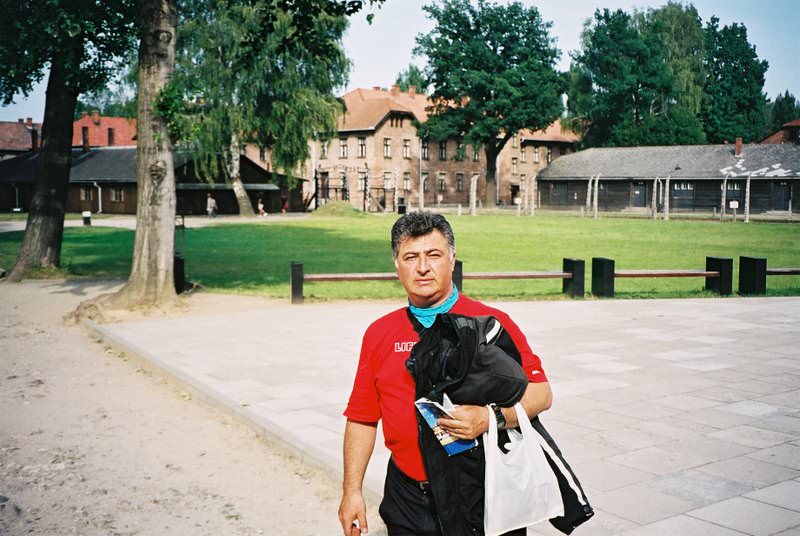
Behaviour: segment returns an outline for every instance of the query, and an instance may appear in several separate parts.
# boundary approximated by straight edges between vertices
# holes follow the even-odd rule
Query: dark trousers
[[[384,489],[384,496],[379,508],[379,513],[387,528],[389,536],[442,536],[436,511],[429,485],[417,482],[406,475],[389,459]],[[525,536],[527,529],[523,528],[505,534],[504,536]],[[474,534],[484,534],[482,529]]]

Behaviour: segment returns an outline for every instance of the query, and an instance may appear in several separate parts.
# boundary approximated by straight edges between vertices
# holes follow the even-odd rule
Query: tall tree
[[[738,137],[742,137],[746,142],[759,139],[764,132],[766,96],[763,92],[764,78],[769,63],[765,60],[759,60],[754,45],[748,43],[746,26],[736,23],[719,29],[719,19],[713,16],[704,28],[707,50],[706,69],[707,73],[700,115],[709,143],[733,142]]]
[[[141,34],[139,54],[138,132],[139,140],[137,151],[137,224],[131,273],[125,285],[117,292],[100,296],[93,300],[82,304],[76,312],[77,316],[96,314],[106,308],[123,309],[138,307],[160,307],[171,304],[177,297],[173,283],[174,227],[176,196],[174,177],[172,136],[179,132],[176,124],[180,115],[185,112],[184,98],[168,83],[175,69],[175,48],[178,20],[178,0],[143,0],[141,10]],[[292,38],[300,40],[309,38],[315,27],[313,23],[317,15],[323,12],[333,16],[354,14],[367,4],[379,4],[383,0],[275,0],[277,5],[293,14]],[[267,38],[275,28],[268,24],[260,30],[259,38]],[[287,122],[294,119],[287,115]]]
[[[10,103],[19,91],[26,96],[49,68],[41,146],[34,171],[34,190],[23,241],[9,279],[21,279],[32,267],[53,268],[60,266],[61,245],[71,157],[72,123],[78,95],[104,86],[133,45],[136,34],[135,15],[139,2],[135,0],[120,0],[113,2],[97,2],[93,0],[76,0],[69,2],[44,2],[33,0],[1,0],[0,5],[3,15],[0,21],[0,96],[5,105]]]
[[[236,3],[223,0],[191,0],[183,11],[179,33],[178,64],[173,86],[177,92],[201,105],[192,107],[194,113],[184,114],[183,145],[193,154],[205,181],[221,176],[233,186],[242,215],[252,215],[253,211],[238,170],[239,157],[245,143],[255,143],[271,149],[273,164],[291,178],[297,165],[308,158],[308,140],[317,135],[334,132],[340,106],[333,93],[336,88],[345,86],[349,65],[341,41],[347,23],[345,18],[320,11],[305,21],[309,26],[303,39],[296,39],[298,12],[265,0],[254,0]],[[272,30],[264,36],[264,27]]]
[[[423,70],[413,64],[409,64],[408,68],[398,73],[395,82],[403,92],[407,92],[409,86],[413,86],[417,92],[427,94],[428,88],[428,84],[426,83]]]
[[[431,32],[417,37],[415,53],[427,56],[426,78],[434,88],[428,121],[419,127],[420,136],[440,140],[459,138],[470,144],[484,147],[486,167],[486,203],[493,206],[496,201],[496,158],[509,139],[521,129],[540,130],[552,123],[562,112],[561,94],[564,88],[564,80],[555,67],[560,53],[549,33],[551,23],[543,21],[538,10],[518,2],[500,5],[481,0],[444,0],[425,5],[424,9],[437,25]]]
[[[612,12],[606,9],[596,11],[592,20],[587,22],[582,33],[581,51],[573,55],[572,79],[570,100],[574,101],[579,113],[585,114],[586,131],[584,141],[589,146],[604,146],[652,144],[658,129],[662,128],[671,98],[671,79],[662,50],[655,33],[642,31],[643,23],[621,10]],[[591,98],[584,95],[587,90],[591,90]]]

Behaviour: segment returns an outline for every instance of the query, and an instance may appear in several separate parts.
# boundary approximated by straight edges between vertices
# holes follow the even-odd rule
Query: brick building
[[[8,158],[37,149],[40,142],[41,134],[41,123],[33,123],[32,118],[28,118],[24,120],[20,118],[17,122],[9,121],[0,121],[0,159]]]
[[[781,128],[762,139],[759,143],[764,144],[789,143],[800,144],[800,118],[799,118],[783,124]]]
[[[477,196],[480,201],[485,198],[485,152],[455,139],[441,140],[419,139],[413,121],[424,123],[427,119],[428,98],[411,87],[406,93],[393,85],[389,91],[379,88],[353,90],[343,96],[346,112],[339,118],[337,134],[332,140],[312,142],[312,158],[305,174],[304,195],[312,207],[333,200],[349,200],[352,205],[367,211],[395,211],[399,205],[420,206],[420,180],[423,184],[422,193],[424,206],[468,204],[471,177],[477,177]],[[557,122],[542,132],[521,131],[505,147],[498,158],[498,201],[506,205],[522,201],[527,181],[554,158],[574,151],[575,135],[563,131]]]
[[[83,112],[81,118],[73,122],[73,131],[72,146],[85,148],[111,146],[136,146],[136,130],[137,126],[136,119],[129,118],[101,116],[97,110],[91,113]]]

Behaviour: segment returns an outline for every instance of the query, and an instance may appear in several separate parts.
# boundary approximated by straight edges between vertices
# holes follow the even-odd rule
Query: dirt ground
[[[336,515],[341,485],[323,473],[307,467],[216,410],[198,402],[161,377],[151,374],[92,340],[83,326],[67,326],[61,318],[82,300],[115,287],[115,283],[65,283],[59,280],[0,284],[0,535],[42,534],[117,535],[251,535],[332,535],[341,534]],[[226,297],[226,306],[252,307],[257,303],[246,298]],[[223,297],[195,297],[197,312]]]

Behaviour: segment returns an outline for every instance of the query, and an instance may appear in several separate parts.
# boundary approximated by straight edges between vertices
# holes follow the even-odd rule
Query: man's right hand
[[[338,514],[343,530],[344,536],[358,536],[368,533],[368,529],[366,515],[366,505],[362,495],[358,493],[343,495]]]

